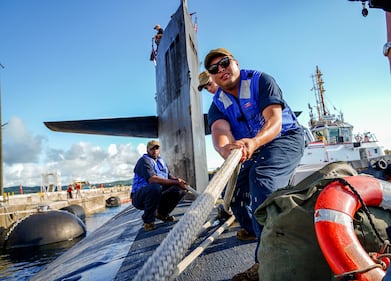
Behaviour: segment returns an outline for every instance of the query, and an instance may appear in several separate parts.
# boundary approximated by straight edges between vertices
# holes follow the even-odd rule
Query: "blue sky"
[[[2,114],[3,130],[4,186],[19,185],[41,185],[41,173],[60,170],[64,185],[76,178],[96,182],[132,178],[134,164],[145,149],[146,139],[75,134],[52,132],[44,126],[43,121],[53,121],[155,115],[155,71],[149,57],[155,24],[159,23],[164,28],[179,5],[180,0],[147,0],[143,1],[119,0],[0,0],[0,62],[5,68],[0,70]],[[201,59],[211,48],[226,47],[234,54],[242,68],[261,70],[274,76],[284,93],[284,97],[294,110],[303,112],[299,120],[306,126],[308,122],[308,103],[315,104],[311,77],[317,65],[323,73],[328,105],[342,111],[346,120],[354,125],[356,132],[370,131],[375,133],[385,148],[391,149],[391,134],[387,118],[391,100],[390,66],[382,53],[382,47],[386,40],[385,17],[383,10],[370,9],[366,19],[361,14],[361,3],[344,0],[324,1],[280,1],[188,0],[188,11],[196,13],[198,28],[198,46]],[[222,163],[207,139],[209,169]],[[212,97],[203,91],[203,106],[206,113]]]

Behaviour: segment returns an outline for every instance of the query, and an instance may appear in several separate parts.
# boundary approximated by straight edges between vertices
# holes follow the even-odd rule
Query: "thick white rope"
[[[206,239],[205,239],[202,244],[195,249],[180,262],[177,266],[176,272],[175,273],[171,278],[170,280],[173,280],[183,272],[187,267],[189,265],[212,243],[217,239],[219,235],[225,231],[235,220],[235,216],[230,216],[228,220],[215,231]]]
[[[174,276],[178,265],[197,236],[201,227],[206,220],[209,214],[212,210],[217,199],[221,193],[238,164],[242,155],[241,149],[234,149],[230,154],[216,174],[215,174],[203,193],[198,196],[178,223],[173,228],[148,260],[134,278],[135,281],[147,281],[170,280],[170,276]]]
[[[196,197],[200,195],[200,193],[198,192],[193,188],[189,185],[187,185],[185,186],[187,190],[196,196]]]
[[[242,165],[238,164],[228,182],[226,190],[224,196],[224,200],[223,205],[224,209],[227,213],[232,215],[232,210],[231,212],[230,206],[233,196],[236,185],[237,179],[237,177],[240,171],[241,166]]]

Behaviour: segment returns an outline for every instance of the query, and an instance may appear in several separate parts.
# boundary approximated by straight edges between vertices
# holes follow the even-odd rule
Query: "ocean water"
[[[9,251],[0,250],[0,280],[19,281],[28,280],[41,270],[44,266],[52,261],[65,252],[83,238],[74,240],[34,248],[28,248]],[[125,203],[118,207],[110,208],[106,208],[105,211],[92,215],[86,217],[87,236],[96,229],[98,228],[118,213],[128,207],[131,203]]]

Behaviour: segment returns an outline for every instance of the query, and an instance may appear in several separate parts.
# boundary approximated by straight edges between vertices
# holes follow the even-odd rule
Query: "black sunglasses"
[[[221,60],[216,63],[209,66],[208,69],[207,69],[210,74],[217,74],[220,66],[223,68],[227,68],[230,64],[230,62],[231,58],[227,57],[225,57],[221,59]]]

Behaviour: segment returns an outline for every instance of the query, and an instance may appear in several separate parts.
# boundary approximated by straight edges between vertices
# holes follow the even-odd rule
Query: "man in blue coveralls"
[[[144,230],[149,231],[155,228],[154,223],[156,218],[165,222],[170,222],[176,220],[170,214],[185,194],[186,192],[186,182],[182,179],[175,177],[171,175],[166,163],[160,155],[160,142],[153,140],[147,143],[147,153],[142,156],[138,161],[134,169],[134,176],[131,195],[133,207],[145,211],[142,217],[144,224]]]
[[[204,66],[221,90],[214,95],[208,114],[208,121],[211,129],[213,143],[216,150],[225,160],[233,149],[242,149],[242,164],[233,198],[231,205],[232,210],[242,229],[237,232],[238,238],[255,235],[259,241],[262,229],[253,216],[255,210],[271,193],[286,186],[296,167],[299,163],[304,151],[304,135],[302,127],[298,122],[294,113],[283,99],[281,90],[274,79],[266,73],[257,71],[240,69],[238,62],[229,51],[223,48],[219,48],[210,51],[205,57]],[[258,280],[258,271],[257,248],[255,254],[255,264],[245,272],[235,275],[232,280]]]

